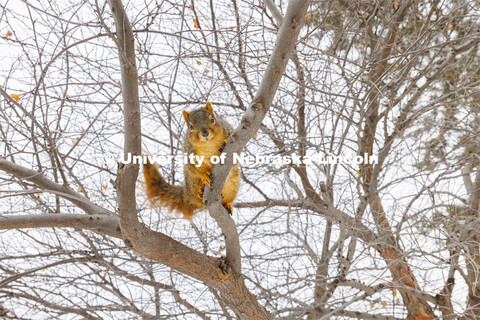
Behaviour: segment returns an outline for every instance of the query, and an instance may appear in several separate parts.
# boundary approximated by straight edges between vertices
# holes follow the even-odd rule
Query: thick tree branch
[[[122,236],[126,245],[146,257],[164,264],[180,272],[193,277],[218,290],[227,304],[235,313],[239,319],[270,319],[268,312],[258,304],[256,297],[251,294],[245,285],[242,277],[230,275],[225,276],[220,268],[218,259],[209,257],[191,249],[163,234],[150,230],[139,222],[136,208],[135,189],[138,172],[138,165],[127,164],[119,167],[116,183],[118,198],[118,206],[121,219]],[[110,0],[109,3],[117,26],[116,41],[119,52],[121,69],[124,119],[124,154],[140,155],[141,150],[141,137],[140,114],[138,94],[138,76],[135,64],[135,50],[133,32],[123,6],[121,0]]]
[[[49,227],[58,228],[67,227],[81,229],[88,229],[103,234],[118,238],[121,238],[121,233],[119,227],[119,221],[118,217],[105,215],[63,214],[40,214],[36,215],[12,215],[14,216],[5,215],[0,217],[0,230],[35,228],[45,228]]]

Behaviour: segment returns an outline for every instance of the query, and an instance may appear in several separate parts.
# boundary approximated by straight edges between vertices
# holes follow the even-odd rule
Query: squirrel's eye
[[[193,130],[194,128],[192,124],[189,125],[190,130]]]
[[[215,121],[213,117],[211,117],[211,123],[214,123]]]

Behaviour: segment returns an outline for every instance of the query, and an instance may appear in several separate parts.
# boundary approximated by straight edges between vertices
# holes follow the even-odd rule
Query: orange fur
[[[181,186],[173,186],[166,182],[159,172],[157,167],[153,164],[144,165],[143,171],[145,179],[147,196],[152,203],[183,213],[185,219],[191,220],[196,211],[204,207],[202,193],[206,184],[210,185],[210,174],[214,165],[210,162],[210,158],[215,155],[220,155],[220,150],[228,140],[233,129],[228,123],[220,119],[216,119],[211,105],[208,101],[204,108],[197,109],[191,112],[183,111],[182,113],[188,128],[184,141],[184,152],[198,156],[204,156],[204,160],[201,166],[197,167],[193,164],[187,163],[184,167],[185,184]],[[222,190],[223,204],[231,214],[232,210],[231,206],[237,195],[240,182],[240,173],[238,165],[232,167]]]
[[[171,210],[174,210],[182,213],[186,219],[191,220],[194,214],[194,211],[202,207],[193,205],[186,201],[184,187],[180,186],[173,186],[166,182],[159,172],[157,166],[154,164],[149,163],[143,165],[143,171],[145,179],[147,196],[153,205],[158,205],[167,207]]]

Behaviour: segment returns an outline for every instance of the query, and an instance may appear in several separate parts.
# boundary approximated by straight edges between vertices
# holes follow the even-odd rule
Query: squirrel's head
[[[215,118],[215,117],[211,103],[207,101],[206,105],[202,108],[197,109],[190,112],[183,110],[182,112],[186,123],[188,128],[188,132],[187,132],[189,141],[195,144],[197,143],[208,142],[216,136],[222,132],[222,128]]]

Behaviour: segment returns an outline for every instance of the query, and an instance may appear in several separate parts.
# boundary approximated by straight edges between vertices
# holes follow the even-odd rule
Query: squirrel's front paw
[[[202,178],[202,182],[206,185],[210,186],[213,179],[213,175],[210,173],[206,173],[208,174],[204,174]]]
[[[222,153],[226,145],[226,141],[225,143],[222,143],[224,144],[220,147],[219,152]]]
[[[204,190],[204,186],[200,187],[199,186],[198,195],[201,200],[202,198],[203,200]]]

